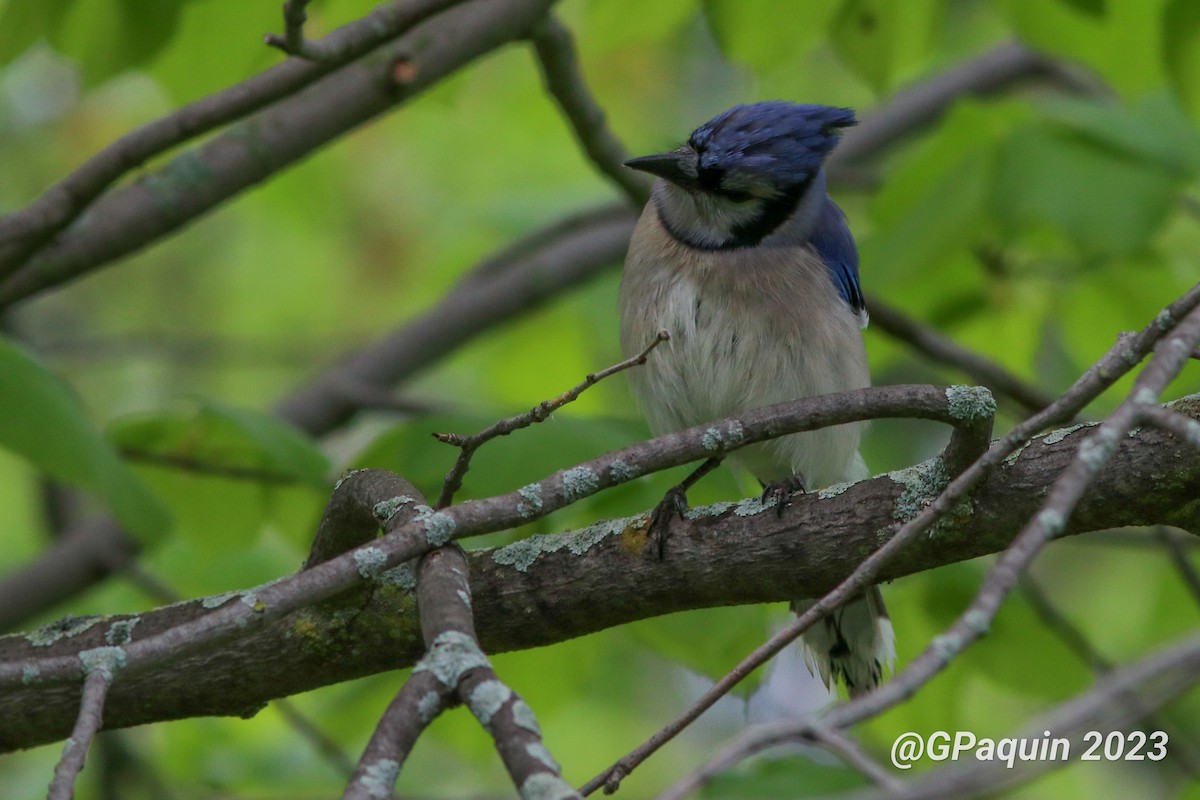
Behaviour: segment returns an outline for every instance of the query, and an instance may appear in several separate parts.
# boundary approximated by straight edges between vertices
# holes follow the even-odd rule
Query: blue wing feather
[[[854,240],[842,211],[832,200],[827,197],[822,213],[810,238],[811,243],[824,262],[830,278],[840,295],[856,313],[862,314],[866,311],[858,273],[858,254]]]

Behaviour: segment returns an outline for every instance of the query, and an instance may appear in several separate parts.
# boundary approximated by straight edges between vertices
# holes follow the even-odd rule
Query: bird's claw
[[[670,524],[673,518],[684,519],[684,513],[688,507],[686,491],[682,486],[675,486],[668,490],[651,514],[648,534],[650,541],[656,545],[658,556],[660,560],[664,557],[666,541],[670,533]]]
[[[784,480],[767,484],[764,488],[761,498],[764,506],[774,499],[777,517],[781,518],[786,507],[791,504],[790,499],[794,493],[807,493],[806,480],[802,474],[796,474]]]

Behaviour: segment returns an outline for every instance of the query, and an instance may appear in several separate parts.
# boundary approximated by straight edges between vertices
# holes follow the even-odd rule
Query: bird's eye
[[[698,170],[697,176],[698,182],[702,188],[708,191],[718,191],[726,171],[722,168],[701,166]]]

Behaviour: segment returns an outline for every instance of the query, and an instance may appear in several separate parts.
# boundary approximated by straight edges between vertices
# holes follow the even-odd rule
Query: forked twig
[[[459,457],[444,479],[443,487],[435,507],[439,509],[449,506],[455,493],[461,488],[463,479],[469,469],[474,453],[486,442],[546,420],[554,411],[575,400],[586,390],[607,377],[635,366],[644,365],[650,353],[662,342],[669,340],[669,334],[664,328],[641,353],[598,372],[587,375],[583,382],[557,397],[542,402],[525,413],[502,420],[473,435],[467,436],[450,433],[433,433],[434,438],[460,448]]]

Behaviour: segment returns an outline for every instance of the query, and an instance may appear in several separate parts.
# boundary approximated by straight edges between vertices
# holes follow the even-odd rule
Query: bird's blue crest
[[[781,183],[802,183],[811,179],[838,141],[838,129],[856,124],[853,110],[829,106],[771,101],[733,107],[696,129],[687,143],[700,154],[699,168],[704,169],[734,169],[761,174]]]

